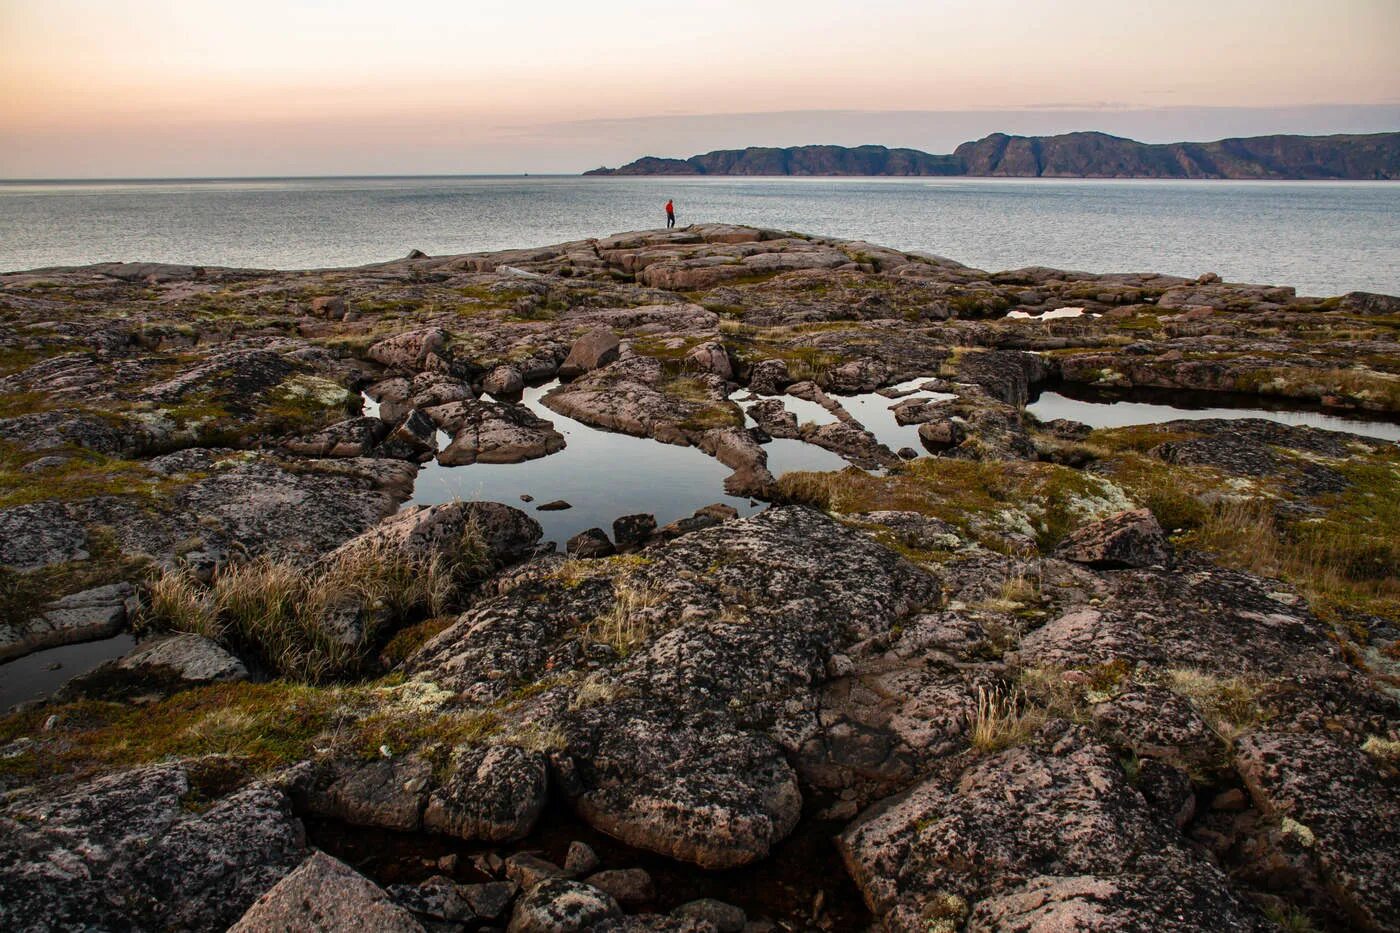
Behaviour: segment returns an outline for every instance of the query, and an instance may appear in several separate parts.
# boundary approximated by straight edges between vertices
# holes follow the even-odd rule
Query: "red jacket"
[[[670,214],[674,213],[673,201],[668,201],[665,206],[666,213]]]

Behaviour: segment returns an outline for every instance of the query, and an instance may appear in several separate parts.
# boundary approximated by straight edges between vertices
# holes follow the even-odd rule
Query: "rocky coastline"
[[[997,133],[959,145],[952,154],[936,155],[917,150],[870,145],[851,147],[824,145],[717,150],[683,159],[646,156],[617,168],[597,168],[584,175],[833,176],[950,176],[1071,178],[1312,179],[1392,180],[1400,177],[1400,133],[1320,136],[1281,135],[1152,145],[1097,132],[1076,132],[1049,136],[1019,136]]]
[[[762,931],[767,930],[1400,930],[1400,446],[1380,438],[1259,418],[1175,420],[1108,428],[1034,417],[1026,406],[1046,386],[1198,392],[1400,422],[1400,298],[1364,293],[1309,298],[1283,287],[1144,273],[1100,274],[1034,267],[997,272],[868,243],[729,225],[694,225],[525,249],[292,272],[125,262],[0,274],[0,662],[131,631],[137,647],[0,716],[0,928],[22,930]],[[413,501],[423,471],[544,462],[583,440],[559,422],[693,449],[728,471],[713,504],[675,520],[624,510],[557,549],[542,545],[541,515],[567,501]],[[842,457],[841,471],[777,470],[780,443]],[[884,443],[857,403],[876,397],[919,446]],[[520,394],[558,379],[532,410]]]

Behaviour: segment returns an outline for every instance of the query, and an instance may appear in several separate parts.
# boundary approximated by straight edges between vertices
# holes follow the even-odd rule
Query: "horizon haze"
[[[715,149],[763,146],[878,144],[940,153],[995,131],[1031,136],[1092,129],[1147,142],[1204,141],[1233,136],[1383,132],[1400,128],[1400,72],[1393,67],[1393,49],[1400,46],[1400,8],[1387,0],[1303,1],[1282,9],[1251,0],[1185,0],[1170,7],[1126,10],[1105,0],[1078,0],[1050,8],[1000,0],[912,8],[886,0],[855,8],[828,0],[750,5],[721,0],[693,10],[622,1],[607,15],[562,2],[542,2],[527,21],[513,4],[491,0],[470,7],[426,0],[405,16],[364,0],[342,3],[253,0],[236,8],[164,0],[58,0],[40,5],[0,0],[0,31],[7,39],[0,73],[0,177],[14,179],[406,174],[573,173],[646,155],[683,157]]]

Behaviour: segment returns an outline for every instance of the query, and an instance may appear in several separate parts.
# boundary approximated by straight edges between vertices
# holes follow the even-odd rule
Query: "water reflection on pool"
[[[526,388],[521,404],[551,423],[566,439],[566,448],[547,457],[515,464],[476,464],[446,467],[431,460],[419,473],[410,504],[435,504],[458,499],[496,501],[518,506],[531,514],[544,528],[544,540],[563,546],[567,539],[588,528],[599,527],[610,534],[613,520],[622,515],[641,512],[653,513],[661,525],[692,514],[697,509],[716,502],[728,503],[744,515],[753,515],[765,506],[723,493],[723,482],[732,470],[694,447],[683,447],[593,428],[543,407],[538,400],[559,383]],[[570,502],[568,511],[536,512],[537,505],[559,499]],[[531,495],[535,502],[524,504],[520,495]]]
[[[136,645],[133,635],[123,633],[110,638],[46,649],[0,664],[0,712],[22,702],[44,698],[71,679],[92,670],[102,663],[125,655]]]
[[[1178,393],[1167,390],[1134,390],[1122,393],[1097,392],[1077,387],[1072,390],[1075,397],[1049,390],[1043,391],[1025,409],[1041,421],[1063,418],[1081,422],[1095,428],[1109,428],[1183,420],[1260,418],[1284,424],[1347,432],[1390,441],[1400,441],[1400,423],[1342,416],[1320,411],[1263,408],[1258,397],[1247,397],[1254,407],[1221,404],[1238,400],[1220,393]]]

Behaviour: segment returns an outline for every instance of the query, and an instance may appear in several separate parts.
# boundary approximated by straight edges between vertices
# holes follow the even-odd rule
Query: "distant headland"
[[[869,145],[854,147],[826,145],[718,150],[684,159],[647,156],[617,168],[597,168],[584,175],[840,176],[981,176],[990,177],[1359,180],[1400,180],[1400,132],[1360,135],[1303,136],[1279,135],[1151,145],[1098,132],[1075,132],[1061,135],[1024,137],[998,133],[961,145],[950,155],[937,155],[913,149]]]

